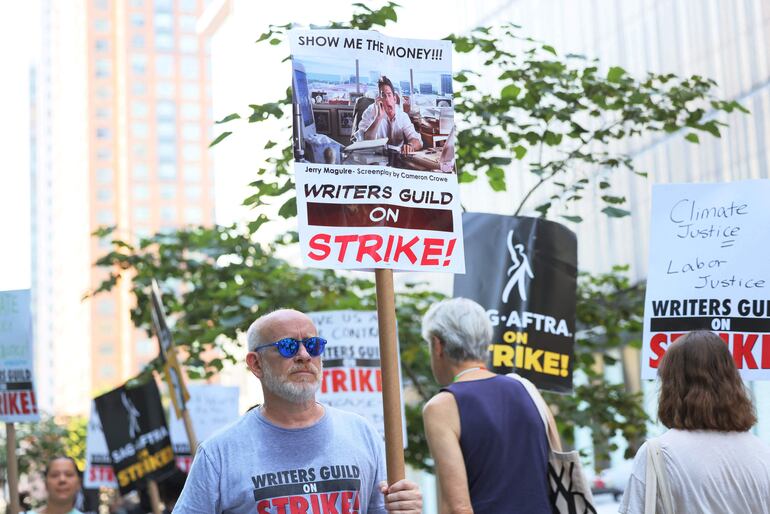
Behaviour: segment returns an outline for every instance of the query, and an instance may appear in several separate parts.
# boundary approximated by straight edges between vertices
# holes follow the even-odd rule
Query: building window
[[[141,13],[133,13],[131,16],[131,23],[133,27],[138,28],[143,28],[145,23],[144,15]]]
[[[131,113],[133,117],[142,118],[147,117],[148,113],[148,106],[146,102],[142,101],[131,101]]]
[[[181,110],[181,114],[184,119],[193,120],[200,120],[200,106],[196,104],[188,103],[183,103]]]
[[[168,222],[173,222],[176,217],[176,213],[175,208],[169,206],[165,206],[160,208],[160,215],[161,221]]]
[[[184,166],[184,178],[186,183],[193,183],[200,182],[202,178],[202,171],[201,167],[193,164],[189,164]]]
[[[97,119],[106,120],[111,118],[111,109],[108,107],[97,107],[95,111],[95,116]]]
[[[114,351],[112,343],[108,342],[102,342],[100,346],[99,347],[99,351],[100,355],[104,355],[107,356],[111,355],[115,352]]]
[[[110,160],[112,156],[111,151],[111,149],[107,147],[103,147],[96,150],[96,154],[97,160],[105,161],[106,160]]]
[[[131,122],[131,131],[132,137],[139,139],[146,139],[148,136],[149,128],[147,123],[141,122]]]
[[[169,55],[158,55],[156,58],[156,72],[159,77],[164,77],[166,78],[173,77],[174,73],[174,60],[173,56]]]
[[[170,163],[176,163],[176,149],[175,145],[171,142],[161,142],[158,147],[158,154],[159,162]]]
[[[183,148],[183,159],[186,161],[200,161],[202,157],[201,146],[194,144],[185,144]]]
[[[101,18],[94,20],[94,28],[97,33],[108,33],[110,30],[110,24],[108,19]]]
[[[152,353],[154,351],[155,347],[152,340],[146,338],[142,338],[137,341],[137,353],[145,355]]]
[[[183,139],[186,141],[199,141],[201,137],[201,128],[199,124],[193,123],[184,123],[182,131]]]
[[[191,224],[198,224],[202,223],[202,210],[198,207],[190,206],[184,208],[184,222]]]
[[[145,201],[149,199],[150,195],[150,191],[148,186],[143,184],[135,184],[133,187],[133,197],[135,201]]]
[[[165,82],[158,82],[156,88],[156,94],[158,98],[173,98],[175,94],[175,87],[173,83]]]
[[[177,191],[176,185],[172,184],[160,184],[160,195],[161,199],[166,200],[175,200]]]
[[[181,62],[181,73],[183,78],[193,80],[198,80],[199,76],[199,65],[197,57],[188,57],[182,57]]]
[[[98,209],[96,215],[96,222],[100,225],[110,225],[114,224],[114,215],[111,209]]]
[[[191,35],[184,35],[180,37],[180,48],[182,52],[191,53],[197,52],[198,48],[198,40],[197,36]]]
[[[158,178],[166,180],[172,180],[176,179],[176,165],[169,163],[160,163],[158,169]]]
[[[97,200],[103,202],[108,202],[112,200],[112,190],[108,188],[98,188],[96,195]]]
[[[113,179],[113,174],[111,168],[97,168],[96,171],[96,178],[97,182],[104,184],[111,183]]]
[[[99,314],[106,315],[113,315],[115,312],[115,304],[114,299],[110,298],[103,298],[97,302],[97,310]]]
[[[109,41],[104,39],[97,39],[95,42],[95,48],[97,52],[107,52],[109,49]]]
[[[133,216],[134,220],[138,222],[145,221],[149,221],[150,217],[150,211],[148,207],[142,206],[135,206],[133,209]]]
[[[96,77],[101,78],[106,78],[110,76],[111,70],[111,61],[107,59],[97,59],[95,62],[95,71]]]
[[[100,10],[104,10],[108,9],[109,5],[109,4],[108,0],[94,0],[94,4],[95,8]]]
[[[197,6],[197,0],[180,0],[180,10],[188,12],[196,12],[198,7]]]
[[[115,373],[115,367],[110,364],[101,364],[99,367],[99,375],[102,380],[110,380],[114,378],[116,374]]]
[[[175,117],[175,105],[173,101],[158,101],[156,104],[157,119],[161,121],[173,121]]]
[[[182,87],[182,97],[187,100],[200,101],[200,89],[197,83],[185,83]]]
[[[147,93],[147,86],[145,82],[139,81],[133,81],[131,86],[133,94],[137,96],[145,96]]]
[[[148,153],[147,145],[142,143],[134,143],[132,147],[132,154],[135,159],[141,161],[146,160]]]
[[[102,140],[106,140],[110,139],[110,131],[108,128],[104,127],[98,127],[96,130],[96,136],[97,138]]]
[[[135,49],[144,49],[146,46],[146,40],[144,35],[134,35],[132,38],[132,47]]]
[[[201,186],[193,185],[187,185],[185,188],[185,199],[192,201],[199,201],[202,196],[202,190]],[[185,168],[185,178],[187,175],[187,168]]]
[[[149,178],[149,170],[146,164],[137,164],[133,166],[132,175],[133,180],[145,180]]]
[[[173,35],[166,33],[157,33],[155,37],[155,45],[157,50],[174,50],[174,39]]]
[[[142,75],[146,73],[147,65],[148,60],[146,54],[133,54],[131,57],[131,67],[133,72],[137,74]]]
[[[170,12],[173,10],[174,2],[173,0],[155,0],[155,12]]]
[[[195,33],[196,30],[197,18],[196,16],[188,15],[182,15],[180,18],[180,29],[185,32]]]
[[[101,100],[109,100],[111,97],[111,89],[105,86],[100,86],[96,88],[96,97]]]
[[[160,121],[157,125],[157,130],[159,139],[170,140],[175,139],[176,125],[173,121]]]

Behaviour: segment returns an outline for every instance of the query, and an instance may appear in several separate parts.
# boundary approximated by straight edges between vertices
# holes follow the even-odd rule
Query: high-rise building
[[[402,93],[407,95],[411,94],[411,90],[409,81],[400,81],[400,86]]]
[[[187,225],[212,224],[214,219],[213,174],[207,147],[211,137],[210,70],[207,42],[195,30],[205,0],[77,0],[73,2],[41,1],[42,43],[32,92],[35,153],[32,192],[33,216],[33,310],[41,407],[57,413],[88,412],[88,397],[121,384],[157,354],[158,346],[145,333],[135,330],[130,319],[130,280],[121,280],[115,290],[82,302],[81,297],[107,276],[92,264],[110,249],[110,238],[96,239],[89,234],[102,226],[115,226],[114,236],[136,244],[141,237]],[[67,374],[51,374],[53,363]]]
[[[441,95],[452,95],[453,91],[452,86],[452,78],[451,74],[441,74]]]
[[[207,150],[210,139],[209,61],[206,41],[196,33],[196,22],[203,8],[203,0],[165,0],[118,2],[92,0],[87,3],[88,101],[90,216],[90,230],[107,225],[117,225],[117,235],[135,242],[141,237],[182,226],[213,223],[213,176]],[[122,281],[112,293],[98,295],[91,304],[92,389],[96,391],[110,388],[130,377],[158,352],[157,344],[141,332],[134,329],[129,316],[131,306],[128,281]],[[91,261],[97,259],[109,246],[108,242],[94,239],[91,245]],[[94,267],[91,277],[94,285],[104,278],[104,273]]]
[[[433,88],[431,83],[420,83],[419,86],[419,92],[422,94],[432,94],[433,92]]]

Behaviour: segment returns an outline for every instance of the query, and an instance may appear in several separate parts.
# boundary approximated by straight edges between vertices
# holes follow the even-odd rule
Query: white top
[[[750,432],[691,431],[671,429],[660,437],[661,454],[673,498],[674,514],[688,513],[711,514],[749,514],[770,513],[770,447]],[[633,469],[619,509],[622,514],[643,514],[644,510],[647,443],[636,454],[633,464]],[[656,512],[663,512],[659,488]]]
[[[408,114],[402,110],[400,105],[396,105],[394,119],[390,120],[387,115],[384,115],[376,130],[375,139],[384,138],[388,138],[388,144],[395,146],[401,145],[411,139],[421,140],[419,134],[415,129]],[[365,132],[372,124],[376,118],[376,104],[372,104],[366,109],[362,115],[358,130],[355,134],[356,141],[363,141]]]

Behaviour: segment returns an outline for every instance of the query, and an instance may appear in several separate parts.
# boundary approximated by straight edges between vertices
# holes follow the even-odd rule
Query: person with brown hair
[[[753,406],[726,344],[718,335],[707,331],[694,331],[676,340],[668,349],[659,366],[660,387],[658,417],[669,430],[657,439],[671,507],[673,511],[666,514],[697,512],[702,514],[749,513],[770,513],[770,447],[748,431],[757,422]],[[620,514],[644,513],[648,441],[638,451],[633,464],[633,470],[621,502]],[[663,491],[658,487],[655,512],[664,512]]]
[[[75,504],[78,494],[81,490],[81,479],[80,472],[75,461],[70,457],[60,456],[52,459],[47,466],[44,473],[45,483],[48,496],[44,506],[33,511],[27,511],[31,514],[82,514],[79,510],[75,509]]]

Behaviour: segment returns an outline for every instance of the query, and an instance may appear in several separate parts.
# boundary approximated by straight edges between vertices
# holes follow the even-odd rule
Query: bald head
[[[257,346],[274,342],[287,337],[292,337],[301,340],[305,338],[317,335],[317,331],[311,319],[304,313],[291,309],[279,309],[258,318],[252,323],[247,332],[248,351],[253,351]]]

